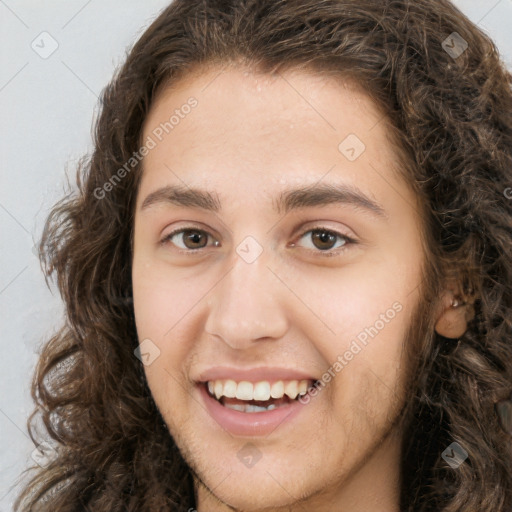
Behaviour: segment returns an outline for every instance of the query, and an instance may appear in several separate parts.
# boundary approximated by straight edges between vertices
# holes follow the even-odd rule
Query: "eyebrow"
[[[345,204],[354,206],[367,212],[378,218],[388,218],[386,211],[379,203],[369,197],[356,187],[345,184],[316,184],[311,186],[282,191],[279,196],[273,203],[274,210],[279,214],[286,214],[293,210],[311,207],[319,207],[334,204]],[[148,194],[141,205],[140,210],[144,210],[154,205],[161,204],[172,204],[184,207],[195,208],[217,213],[222,210],[221,202],[216,195],[206,190],[182,186],[175,186],[169,185],[158,189]]]

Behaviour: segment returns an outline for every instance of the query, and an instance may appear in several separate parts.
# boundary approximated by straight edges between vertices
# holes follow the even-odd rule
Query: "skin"
[[[212,69],[188,75],[159,95],[144,123],[143,140],[193,95],[199,104],[144,157],[144,169],[136,203],[132,274],[135,315],[139,340],[150,339],[161,353],[145,370],[152,395],[182,454],[194,473],[198,512],[326,510],[399,512],[400,432],[396,425],[405,397],[404,347],[407,330],[422,299],[419,286],[424,258],[416,197],[395,171],[396,157],[386,137],[385,123],[372,101],[350,83],[297,71],[276,76],[260,75],[248,69]],[[194,380],[202,370],[215,365],[238,367],[274,366],[300,369],[320,378],[365,327],[373,325],[395,302],[403,307],[291,423],[285,422],[266,437],[235,436],[222,429],[203,408]],[[348,203],[309,207],[283,215],[273,210],[273,202],[285,188],[309,186],[318,182],[354,185],[383,207],[388,218],[378,218]],[[162,202],[140,210],[144,197],[164,185],[206,188],[217,196],[223,208],[217,213]],[[450,304],[458,289],[452,281],[438,301],[436,331],[453,339],[466,330],[468,315],[465,305],[454,309]],[[200,229],[207,232],[196,255],[178,253],[188,248],[180,234],[162,246],[159,240],[176,228]],[[337,148],[349,133],[356,134],[367,148],[355,161],[349,161]],[[330,245],[315,243],[311,230],[322,227],[356,239],[359,243],[342,247],[345,238],[337,237]],[[253,237],[264,250],[250,265],[235,250],[247,235]],[[254,466],[246,467],[236,455],[250,441],[262,456]],[[322,247],[329,247],[333,257],[322,256]]]

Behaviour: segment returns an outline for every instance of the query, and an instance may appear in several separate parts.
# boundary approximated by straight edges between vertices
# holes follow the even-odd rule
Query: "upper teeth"
[[[298,395],[302,395],[306,394],[308,387],[308,380],[301,380],[279,381],[272,383],[265,381],[261,381],[254,384],[248,381],[243,381],[237,382],[228,378],[227,380],[220,380],[208,381],[208,389],[210,393],[215,395],[218,400],[223,396],[230,398],[236,398],[242,400],[255,400],[262,401],[269,400],[271,397],[277,399],[281,398],[286,394],[291,399],[295,399]]]

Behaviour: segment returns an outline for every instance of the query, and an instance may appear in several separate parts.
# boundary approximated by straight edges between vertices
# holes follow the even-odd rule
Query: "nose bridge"
[[[233,265],[231,269],[211,292],[210,309],[205,328],[208,333],[217,336],[234,348],[245,348],[255,341],[261,338],[281,338],[286,331],[287,323],[285,313],[279,305],[280,292],[278,288],[283,286],[267,266],[267,253],[257,249],[253,242],[249,240],[240,244],[233,259]]]

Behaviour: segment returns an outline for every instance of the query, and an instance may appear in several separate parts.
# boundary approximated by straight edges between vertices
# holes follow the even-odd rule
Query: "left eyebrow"
[[[325,206],[332,204],[347,204],[358,207],[375,216],[383,219],[389,218],[383,206],[371,198],[358,188],[347,184],[341,184],[323,183],[296,189],[284,190],[276,202],[274,207],[279,214],[302,208]]]
[[[274,210],[279,214],[285,214],[291,211],[311,207],[319,207],[334,204],[347,204],[358,207],[378,218],[384,219],[388,218],[385,208],[356,187],[346,184],[316,184],[310,186],[282,191],[277,199],[273,204]],[[217,213],[222,210],[222,206],[217,196],[206,190],[188,187],[167,185],[152,192],[143,200],[140,210],[144,210],[155,204],[172,204],[185,207],[201,209]]]

